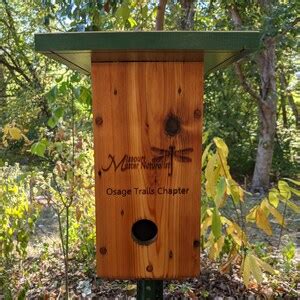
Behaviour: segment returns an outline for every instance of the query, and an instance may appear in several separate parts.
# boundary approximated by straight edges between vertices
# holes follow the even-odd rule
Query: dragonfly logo
[[[192,162],[192,160],[188,155],[193,152],[193,148],[186,148],[178,150],[176,150],[175,146],[169,146],[169,148],[167,149],[162,149],[154,147],[151,147],[152,152],[156,155],[152,160],[154,162],[162,162],[166,163],[167,161],[169,168],[168,175],[171,176],[173,175],[173,168],[174,160],[179,161],[177,162],[187,163]]]

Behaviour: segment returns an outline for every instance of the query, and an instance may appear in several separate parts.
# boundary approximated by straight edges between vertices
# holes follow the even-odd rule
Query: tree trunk
[[[259,139],[256,157],[256,160],[254,172],[252,180],[252,190],[262,189],[266,190],[269,188],[274,146],[274,141],[276,129],[276,124],[277,118],[276,114],[277,110],[277,96],[276,89],[275,68],[276,62],[275,47],[276,43],[274,38],[266,38],[264,43],[265,49],[259,54],[258,61],[258,66],[260,67],[261,89],[260,98],[258,102],[259,116]]]
[[[194,0],[181,0],[182,14],[180,22],[180,26],[182,30],[193,30],[194,26],[194,19],[195,13]]]
[[[274,142],[277,123],[277,98],[275,72],[276,62],[276,55],[275,51],[276,43],[275,37],[266,37],[263,43],[264,49],[258,54],[257,65],[259,69],[259,74],[261,82],[260,87],[260,94],[251,86],[241,68],[240,63],[237,63],[235,69],[238,77],[243,87],[251,96],[256,102],[258,106],[259,126],[258,143],[255,166],[252,181],[252,190],[266,190],[269,188],[274,146]],[[240,30],[242,27],[242,20],[236,5],[231,5],[228,10],[236,30]],[[268,0],[261,0],[260,4],[263,10],[267,13],[271,11],[271,2]]]
[[[164,29],[164,24],[165,10],[167,2],[167,0],[160,0],[159,3],[157,12],[156,21],[156,27],[155,29],[159,31]]]

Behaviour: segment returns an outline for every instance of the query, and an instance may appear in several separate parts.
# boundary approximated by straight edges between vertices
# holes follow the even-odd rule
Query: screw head
[[[147,272],[152,272],[153,271],[153,267],[150,263],[146,268]]]

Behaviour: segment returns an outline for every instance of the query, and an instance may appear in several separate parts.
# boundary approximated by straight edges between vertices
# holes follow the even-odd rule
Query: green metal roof
[[[221,67],[225,66],[258,49],[261,35],[259,32],[253,31],[207,32],[185,31],[128,32],[82,32],[35,34],[35,50],[84,74],[90,74],[91,62],[154,61],[204,61],[205,65],[205,75]]]

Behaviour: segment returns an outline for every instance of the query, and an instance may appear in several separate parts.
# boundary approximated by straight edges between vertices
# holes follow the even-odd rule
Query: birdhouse
[[[203,95],[205,75],[219,68],[230,64],[258,48],[259,33],[255,32],[87,32],[79,33],[36,34],[36,50],[80,72],[91,75],[92,81],[94,145],[95,161],[96,237],[97,275],[106,278],[131,279],[169,279],[196,276],[200,270],[200,236],[202,129],[203,119]]]

